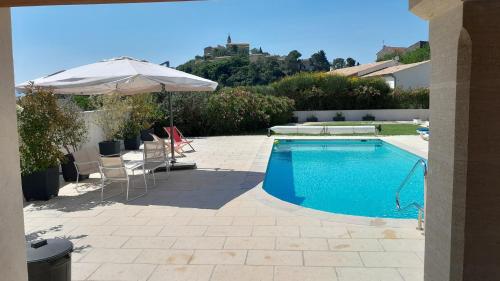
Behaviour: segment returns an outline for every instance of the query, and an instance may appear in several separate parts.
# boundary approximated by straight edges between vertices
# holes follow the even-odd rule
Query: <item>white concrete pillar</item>
[[[20,175],[16,113],[14,87],[14,79],[12,45],[10,8],[0,8],[0,280],[11,281],[22,281],[27,280],[27,273],[25,247],[22,194]]]

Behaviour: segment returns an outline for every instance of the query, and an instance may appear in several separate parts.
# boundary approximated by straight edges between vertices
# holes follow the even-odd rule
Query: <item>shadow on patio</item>
[[[202,169],[182,171],[173,171],[168,175],[164,172],[156,173],[156,184],[153,188],[153,177],[148,174],[148,183],[149,189],[146,195],[125,203],[124,194],[120,194],[121,190],[119,183],[113,183],[104,187],[105,197],[113,196],[100,203],[100,179],[92,178],[83,182],[77,189],[74,184],[69,183],[62,187],[59,196],[45,202],[39,201],[25,202],[25,212],[35,212],[41,210],[55,210],[63,212],[70,212],[90,210],[96,207],[123,203],[127,205],[150,206],[168,206],[184,208],[219,209],[227,203],[261,183],[264,178],[264,173],[245,171],[238,171],[215,168],[216,169]],[[135,175],[134,180],[134,186],[143,186],[142,175]],[[131,198],[143,192],[143,189],[137,189],[131,188]]]

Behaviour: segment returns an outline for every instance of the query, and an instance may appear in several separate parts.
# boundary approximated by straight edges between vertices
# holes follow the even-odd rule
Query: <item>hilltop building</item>
[[[414,44],[408,47],[397,47],[384,45],[382,49],[375,55],[377,55],[377,59],[378,61],[386,59],[388,55],[392,55],[394,54],[400,56],[409,52],[429,46],[429,42],[427,41],[419,41]]]
[[[250,56],[250,43],[233,43],[230,35],[228,35],[227,41],[225,46],[219,45],[215,47],[211,46],[204,48],[204,55],[205,59],[214,59],[224,57],[228,57],[238,55],[243,55]]]

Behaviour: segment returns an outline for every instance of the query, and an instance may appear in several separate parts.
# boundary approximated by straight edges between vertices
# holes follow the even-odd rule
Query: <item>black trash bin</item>
[[[40,240],[26,243],[27,253],[28,281],[71,281],[71,254],[73,250],[73,244],[69,240],[63,239],[49,239],[45,240]]]

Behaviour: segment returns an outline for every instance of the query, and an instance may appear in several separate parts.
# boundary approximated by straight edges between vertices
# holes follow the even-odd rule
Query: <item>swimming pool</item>
[[[370,140],[277,140],[273,146],[263,186],[264,190],[275,197],[288,202],[309,208],[341,214],[372,217],[389,218],[416,218],[418,211],[413,208],[397,211],[395,201],[395,194],[401,183],[415,164],[421,158],[381,140],[372,139]],[[424,193],[424,184],[423,167],[419,166],[401,193],[401,205],[404,206],[413,202],[423,205]]]

